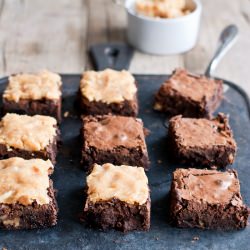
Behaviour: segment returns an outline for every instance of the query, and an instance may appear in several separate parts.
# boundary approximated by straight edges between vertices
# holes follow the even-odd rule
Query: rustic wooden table
[[[0,76],[22,71],[33,71],[46,68],[63,73],[78,73],[91,66],[88,59],[87,52],[90,45],[97,43],[111,41],[126,41],[125,31],[126,27],[126,15],[123,9],[113,4],[111,0],[60,0],[56,1],[46,0],[0,0]],[[240,37],[237,43],[229,53],[224,57],[216,71],[215,75],[235,82],[240,85],[250,94],[250,82],[249,78],[250,60],[250,0],[237,0],[232,1],[224,0],[201,0],[203,4],[203,13],[202,22],[198,44],[192,51],[184,54],[172,56],[158,56],[146,55],[139,52],[135,53],[129,70],[134,73],[145,73],[162,74],[169,73],[176,67],[185,67],[194,72],[203,73],[216,47],[220,31],[228,24],[235,23],[240,28]]]

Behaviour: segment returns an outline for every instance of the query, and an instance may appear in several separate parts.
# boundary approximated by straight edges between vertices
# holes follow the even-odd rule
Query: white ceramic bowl
[[[187,4],[193,9],[191,13],[181,17],[169,19],[146,17],[147,16],[138,15],[135,10],[135,0],[126,0],[125,5],[127,12],[128,23],[127,32],[128,41],[132,46],[141,51],[146,53],[153,54],[162,55],[182,53],[187,51],[193,48],[196,44],[199,30],[201,14],[202,9],[201,4],[199,0],[187,0]]]

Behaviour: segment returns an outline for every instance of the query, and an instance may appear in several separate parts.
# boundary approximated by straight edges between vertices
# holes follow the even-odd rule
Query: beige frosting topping
[[[17,203],[25,205],[31,204],[35,201],[41,205],[50,203],[50,197],[48,196],[49,180],[49,172],[54,168],[50,160],[45,161],[41,159],[34,159],[26,160],[17,157],[13,157],[6,160],[0,160],[0,203],[9,204],[13,204]]]
[[[107,70],[97,72],[95,71],[87,71],[84,73],[80,83],[80,87],[82,95],[90,101],[100,101],[108,104],[113,103],[117,103],[121,102],[125,100],[133,100],[137,90],[134,77],[127,71],[125,70],[120,71],[116,71],[111,69],[105,69]]]
[[[60,88],[62,84],[61,77],[57,74],[47,71],[43,71],[36,74],[28,74],[24,73],[11,76],[10,75],[8,85],[2,96],[8,100],[17,102],[21,99],[28,99],[37,100],[45,98],[46,99],[59,99],[61,95],[61,91]]]
[[[142,15],[151,17],[168,18],[174,18],[183,16],[188,14],[192,11],[191,10],[187,5],[186,0],[137,0],[135,6],[137,13]]]
[[[108,163],[103,165],[99,165],[95,164],[93,170],[89,176],[87,177],[88,195],[89,200],[92,202],[106,201],[115,198],[128,203],[132,204],[137,203],[141,205],[145,203],[149,197],[148,179],[142,167],[133,167],[124,165],[120,166],[115,166]]]
[[[211,170],[188,169],[190,170],[179,169],[175,171],[174,176],[175,179],[178,183],[178,187],[177,189],[179,194],[183,199],[190,200],[202,200],[211,203],[227,203],[233,198],[235,204],[242,204],[241,198],[234,195],[239,193],[240,187],[239,182],[234,173],[235,172],[222,172]]]
[[[7,113],[2,119],[0,123],[0,143],[11,147],[31,151],[39,151],[45,149],[45,147],[49,145],[53,140],[56,135],[56,128],[57,122],[55,118],[47,116],[36,115],[34,116],[11,114]]]

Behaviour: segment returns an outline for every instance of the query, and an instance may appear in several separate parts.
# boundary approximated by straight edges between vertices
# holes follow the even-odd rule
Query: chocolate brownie
[[[20,74],[14,75],[9,77],[7,86],[3,94],[3,109],[4,113],[13,113],[33,115],[37,114],[50,116],[55,117],[59,122],[61,119],[61,86],[62,84],[60,75],[47,71],[43,71],[36,74]]]
[[[53,170],[53,166],[50,160],[45,161],[40,159],[34,159],[26,160],[16,157],[15,157],[4,160],[0,160],[0,228],[9,229],[29,229],[49,227],[57,224],[57,205],[54,194],[53,184],[49,177]]]
[[[225,172],[221,172],[213,170],[189,169],[177,169],[173,174],[172,184],[170,194],[170,217],[172,222],[175,226],[187,228],[216,229],[228,230],[235,229],[240,229],[246,227],[248,218],[248,210],[247,206],[243,204],[242,198],[240,192],[240,186],[236,170],[229,170]]]
[[[165,112],[172,116],[180,114],[186,117],[206,118],[210,118],[219,105],[223,97],[223,82],[219,80],[210,79],[203,76],[195,76],[189,73],[183,69],[178,69],[174,71],[172,76],[162,85],[158,91],[155,96],[155,100],[154,109],[160,111]]]
[[[50,159],[54,163],[56,162],[57,148],[57,142],[59,139],[59,131],[57,126],[57,122],[55,118],[47,116],[42,116],[38,115],[32,116],[13,114],[8,113],[1,119],[0,124],[0,159],[3,159],[16,156],[21,157],[25,159],[38,158],[45,159]]]
[[[86,198],[84,206],[83,220],[90,226],[102,229],[106,229],[111,228],[126,232],[132,230],[148,230],[150,227],[150,207],[151,205],[148,185],[148,181],[143,168],[139,167],[134,167],[122,165],[123,166],[117,166],[107,163],[102,166],[95,164],[91,173],[87,178]]]
[[[197,118],[184,118],[181,116],[177,116],[170,119],[169,124],[168,138],[171,150],[173,151],[173,156],[180,161],[191,165],[195,164],[208,167],[225,167],[234,162],[237,147],[231,130],[229,125],[228,118],[224,114],[220,113],[217,117],[211,120],[203,118],[195,119]]]
[[[81,130],[82,144],[82,162],[86,170],[90,170],[94,163],[101,164],[109,162],[113,164],[120,165],[124,164],[127,165],[143,167],[147,170],[149,167],[148,155],[145,140],[142,120],[137,118],[130,117],[107,115],[102,116],[87,116],[83,118],[83,124]]]
[[[134,78],[129,72],[124,70],[120,71],[116,71],[111,69],[106,69],[106,70],[97,72],[95,71],[86,71],[83,75],[80,84],[79,94],[78,96],[80,109],[82,114],[93,115],[102,115],[111,113],[113,114],[127,116],[137,116],[138,112],[137,89]]]

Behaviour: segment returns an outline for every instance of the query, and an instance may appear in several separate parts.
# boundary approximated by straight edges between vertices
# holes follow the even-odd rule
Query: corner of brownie
[[[122,165],[123,164],[133,166],[140,166],[147,170],[149,167],[149,162],[146,144],[145,141],[143,126],[141,119],[130,117],[107,115],[102,116],[86,116],[83,118],[83,122],[81,130],[82,146],[82,162],[86,170],[90,170],[94,163],[101,164],[108,162],[118,165]]]
[[[125,232],[133,230],[148,230],[150,226],[150,196],[149,192],[148,181],[143,168],[139,167],[134,167],[122,165],[123,166],[115,166],[106,162],[103,166],[95,164],[91,173],[87,178],[86,198],[84,206],[83,219],[87,225],[104,230],[107,229],[116,229]]]
[[[173,173],[173,177],[170,194],[170,218],[173,225],[186,228],[217,229],[228,230],[245,228],[248,220],[248,210],[247,206],[243,204],[242,198],[240,192],[240,185],[236,170],[227,170],[226,172],[222,172],[214,170],[190,169],[178,169]]]
[[[61,120],[61,95],[62,97],[61,89],[62,83],[61,78],[59,75],[46,70],[45,70],[35,74],[25,73],[10,76],[8,80],[8,84],[3,94],[3,109],[4,113],[13,113],[33,115],[37,114],[51,116],[55,118],[60,122]]]
[[[80,84],[78,95],[78,100],[80,108],[82,113],[88,115],[103,115],[111,113],[116,115],[131,116],[137,116],[138,112],[137,89],[134,77],[126,70],[118,71],[107,69],[102,71],[86,71],[83,75]]]
[[[217,108],[220,104],[223,97],[223,82],[220,80],[210,79],[204,76],[194,75],[190,73],[184,69],[176,69],[170,77],[166,82],[162,84],[155,96],[154,110],[165,112],[171,116],[176,115],[182,115],[186,117],[190,117],[203,118],[203,117],[210,118],[212,114]]]
[[[210,120],[203,118],[198,119],[194,118],[183,118],[181,115],[171,118],[169,122],[168,139],[174,158],[182,162],[192,165],[197,164],[204,167],[225,167],[228,165],[233,163],[236,155],[237,147],[235,140],[234,140],[232,131],[229,125],[228,118],[225,114],[219,113],[218,116]]]

